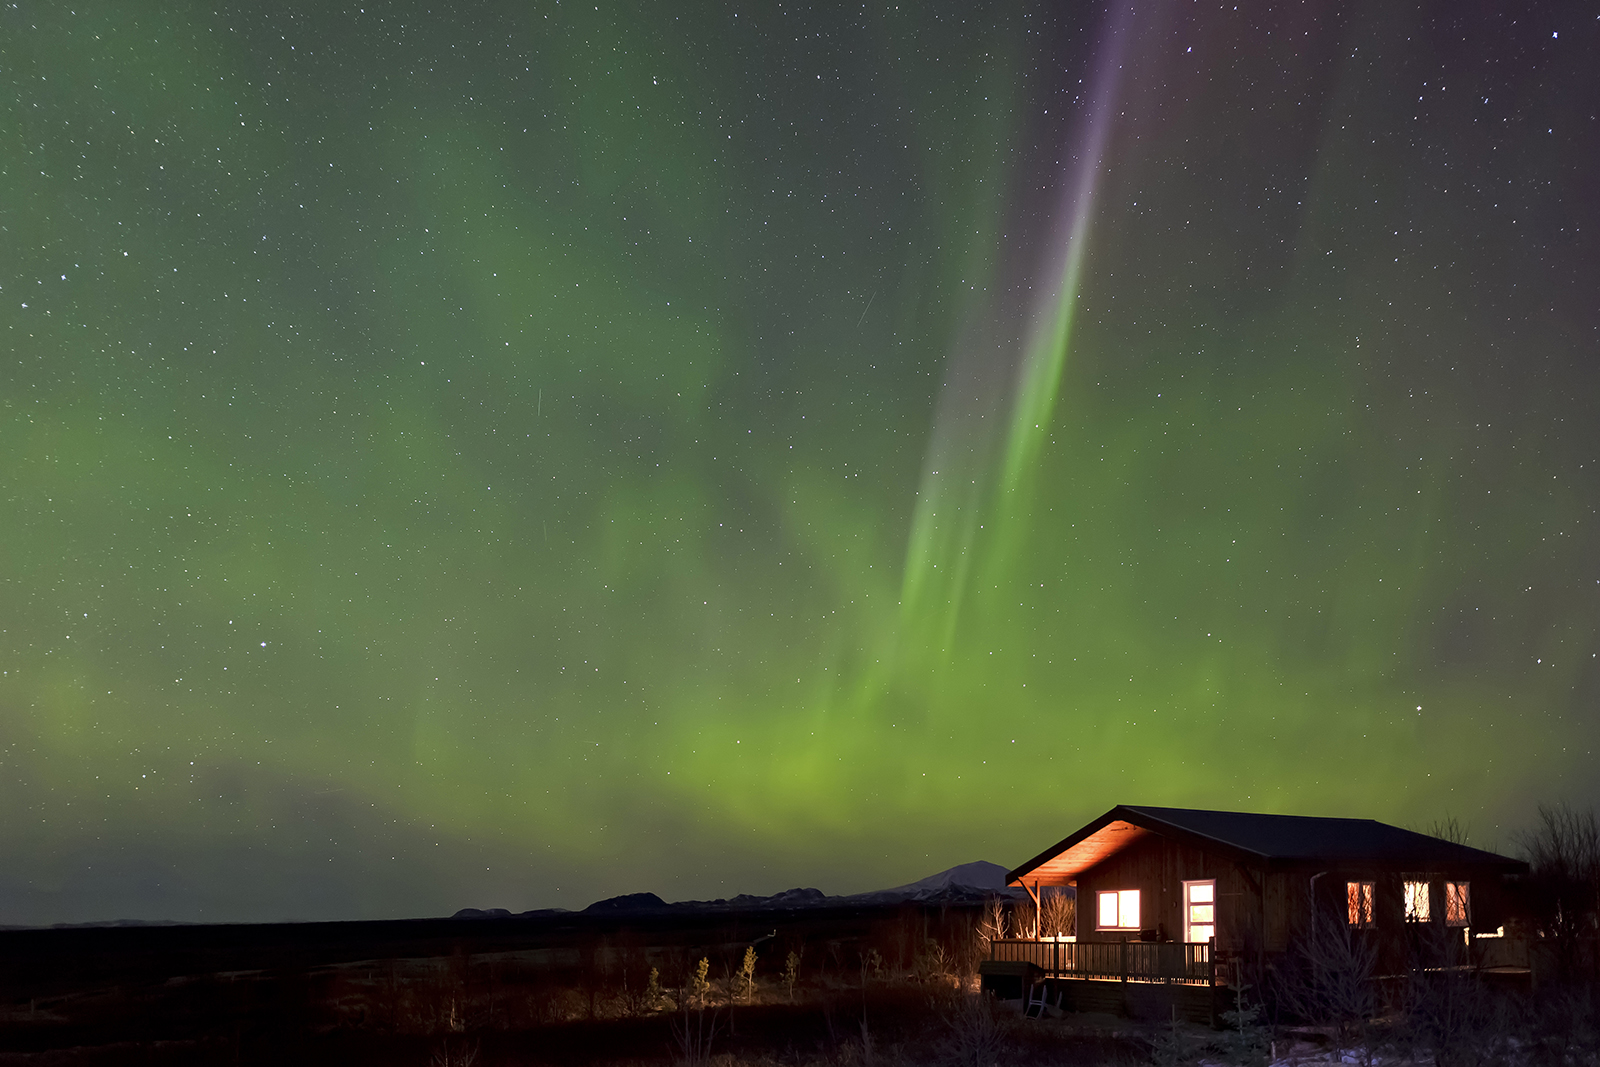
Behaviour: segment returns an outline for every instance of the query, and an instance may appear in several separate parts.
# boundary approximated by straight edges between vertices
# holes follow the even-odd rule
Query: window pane
[[[1114,928],[1118,926],[1118,894],[1114,892],[1100,892],[1098,898],[1099,926],[1103,928]]]
[[[1445,886],[1446,890],[1446,921],[1453,925],[1464,925],[1468,924],[1470,911],[1469,882],[1447,882]]]
[[[1123,928],[1136,929],[1140,927],[1140,907],[1138,890],[1126,890],[1119,893],[1119,926]]]
[[[1209,941],[1214,935],[1214,926],[1210,925],[1198,925],[1190,927],[1191,941],[1201,943]]]
[[[1347,882],[1347,912],[1349,925],[1359,927],[1371,926],[1373,921],[1374,882]]]
[[[1190,902],[1196,904],[1209,904],[1214,902],[1214,883],[1191,884],[1189,888],[1190,896]]]
[[[1405,906],[1407,919],[1414,921],[1428,921],[1430,917],[1429,892],[1429,886],[1427,882],[1408,881],[1405,885]]]
[[[1210,904],[1192,905],[1190,909],[1190,923],[1212,923],[1214,919],[1214,906]]]

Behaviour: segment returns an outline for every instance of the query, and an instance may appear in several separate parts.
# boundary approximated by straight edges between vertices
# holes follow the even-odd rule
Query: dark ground
[[[1138,1058],[1136,1047],[1106,1028],[1020,1022],[968,995],[979,951],[974,908],[899,906],[760,911],[248,926],[94,928],[0,931],[0,1065],[199,1064],[550,1064],[706,1062],[703,1033],[717,1062],[792,1064],[962,1060],[1006,1041],[1025,1063],[1034,1044],[1040,1062],[1106,1063]],[[754,988],[735,976],[749,947],[757,951]],[[706,958],[708,985],[697,998],[691,990],[695,963]],[[790,952],[798,957],[793,989],[783,976]]]

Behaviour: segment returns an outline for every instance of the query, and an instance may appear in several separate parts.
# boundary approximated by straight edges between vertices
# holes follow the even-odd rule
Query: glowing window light
[[[1374,925],[1373,913],[1374,909],[1375,883],[1371,882],[1353,882],[1347,882],[1348,925],[1357,928],[1368,928]]]
[[[1462,927],[1470,924],[1470,882],[1445,882],[1446,925]]]
[[[1138,890],[1121,890],[1117,891],[1102,891],[1097,894],[1097,928],[1102,929],[1119,929],[1136,930],[1140,928],[1140,895]]]
[[[1186,902],[1186,919],[1184,941],[1194,943],[1208,942],[1215,934],[1215,881],[1184,882]]]
[[[1429,882],[1423,881],[1408,881],[1404,883],[1405,897],[1405,913],[1407,921],[1416,922],[1427,922],[1430,918]]]

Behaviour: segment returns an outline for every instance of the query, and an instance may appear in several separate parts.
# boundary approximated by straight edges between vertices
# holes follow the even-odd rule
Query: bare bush
[[[1413,974],[1408,982],[1405,1009],[1392,1035],[1413,1060],[1431,1059],[1435,1067],[1483,1067],[1500,1061],[1509,1051],[1510,1020],[1504,998],[1494,996],[1475,973],[1464,969],[1443,969]]]
[[[914,973],[919,981],[946,981],[952,977],[956,963],[951,953],[940,942],[933,938],[927,938],[923,950],[914,960]]]
[[[1571,1065],[1600,1063],[1600,989],[1590,986],[1569,984],[1548,987],[1540,991],[1524,1016],[1523,1046],[1530,1052],[1524,1061],[1543,1067],[1567,1067]]]
[[[996,895],[990,897],[986,903],[979,925],[978,934],[987,941],[1004,940],[1008,935],[1008,916],[1006,904],[1002,898]]]
[[[960,1067],[993,1067],[1004,1047],[1004,1034],[994,1011],[993,998],[984,992],[959,996],[946,1020],[950,1032],[949,1048],[953,1061]]]
[[[432,1067],[474,1067],[478,1059],[480,1047],[478,1041],[459,1038],[453,1039],[447,1036],[434,1048],[431,1060]]]
[[[1548,939],[1556,954],[1558,980],[1574,979],[1582,968],[1581,941],[1595,936],[1600,915],[1600,824],[1593,809],[1579,811],[1565,804],[1539,806],[1540,824],[1532,831],[1519,835],[1518,843],[1531,869],[1525,885],[1525,901],[1541,937]]]
[[[1075,933],[1075,896],[1065,887],[1042,887],[1041,892],[1041,936],[1067,936]]]

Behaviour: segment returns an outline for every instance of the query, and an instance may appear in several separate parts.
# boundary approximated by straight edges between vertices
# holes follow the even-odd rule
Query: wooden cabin
[[[1505,881],[1527,870],[1523,862],[1372,820],[1246,813],[1125,805],[1109,811],[1008,874],[1008,884],[1025,889],[1037,902],[1044,887],[1073,886],[1077,900],[1077,927],[1073,940],[1026,938],[994,943],[987,972],[999,974],[1022,967],[1026,976],[1093,982],[1148,982],[1217,988],[1249,966],[1260,968],[1291,950],[1319,924],[1374,942],[1381,971],[1405,967],[1404,953],[1425,930],[1433,943],[1466,943],[1474,932],[1490,934],[1505,923]],[[1215,1013],[1214,997],[1206,1008],[1189,1014]]]

